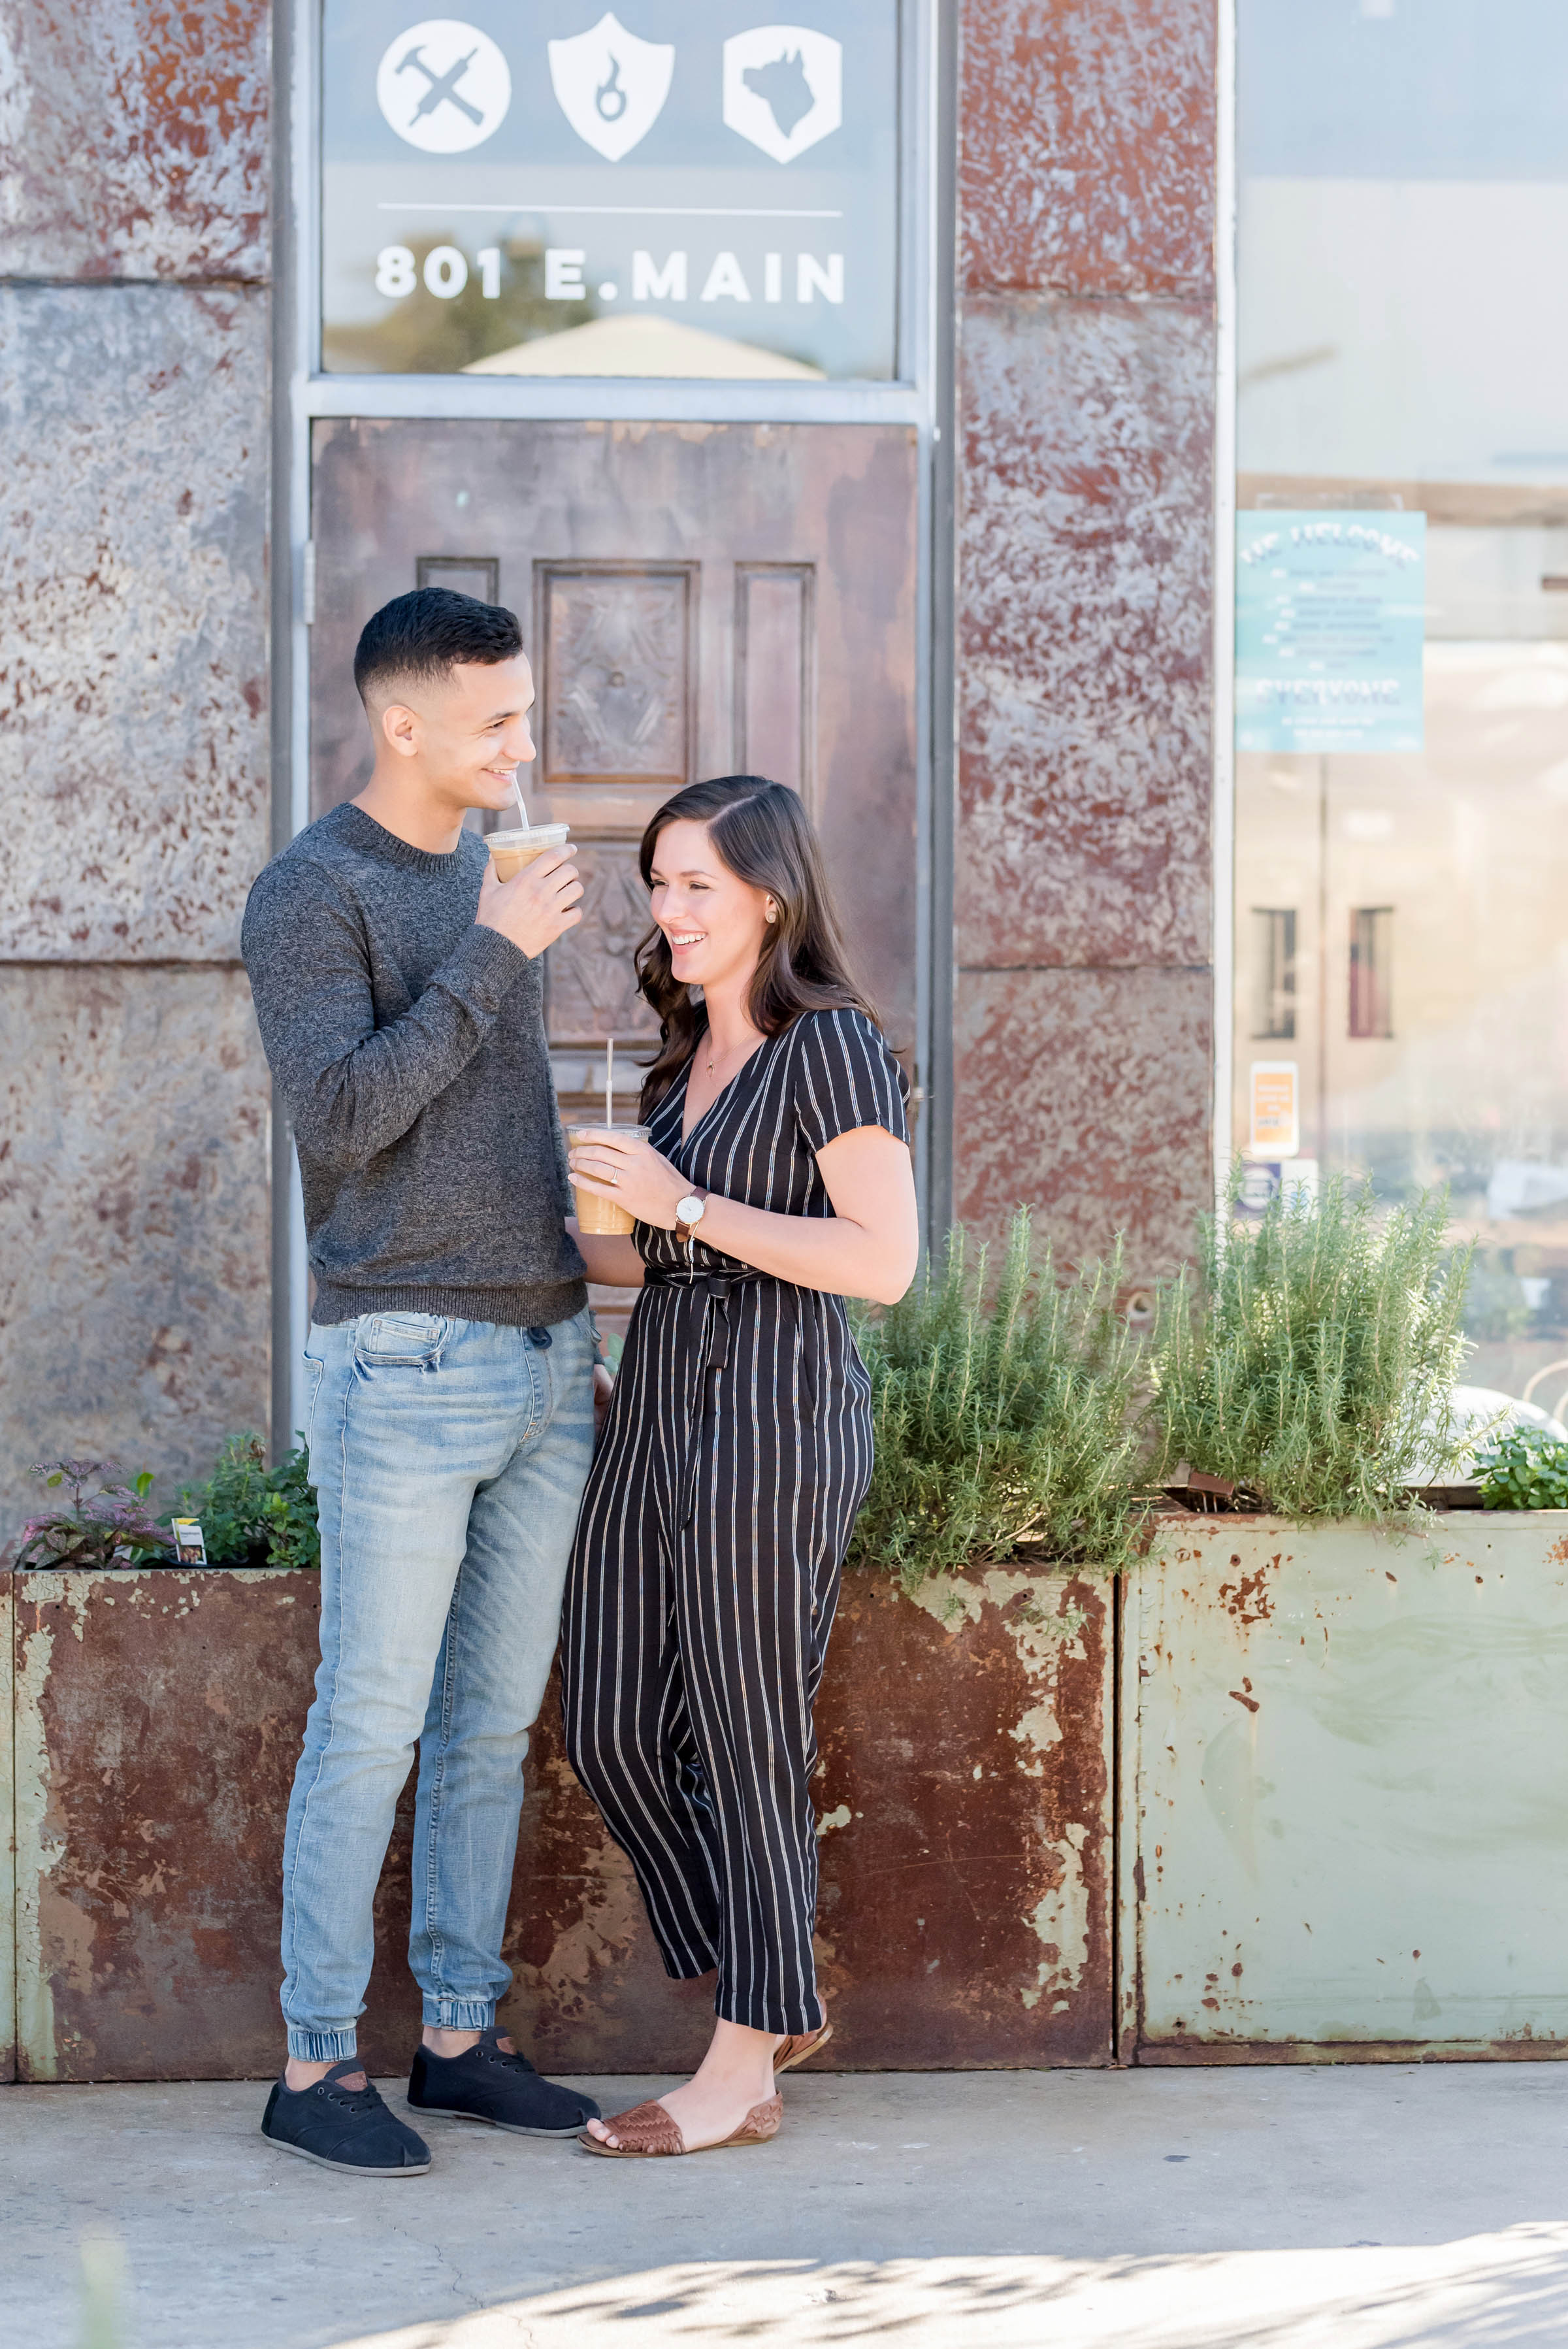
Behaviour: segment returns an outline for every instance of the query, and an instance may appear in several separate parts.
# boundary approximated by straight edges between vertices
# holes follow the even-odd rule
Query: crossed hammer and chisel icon
[[[411,66],[424,75],[428,85],[409,121],[415,122],[430,113],[443,101],[450,103],[466,115],[476,127],[482,126],[485,118],[481,111],[458,94],[456,87],[479,52],[475,49],[459,58],[444,74],[438,75],[423,60],[420,45],[415,45],[401,57],[395,70],[399,76]]]

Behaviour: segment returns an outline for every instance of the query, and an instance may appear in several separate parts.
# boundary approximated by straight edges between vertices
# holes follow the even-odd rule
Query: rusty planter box
[[[264,2077],[278,2063],[278,1875],[284,1811],[316,1654],[315,1576],[242,1570],[150,1569],[4,1577],[15,1668],[17,2075],[30,2081]],[[848,1576],[820,1708],[820,1966],[836,2023],[833,2060],[847,2068],[1081,2064],[1112,2060],[1112,1606],[1109,1589],[1011,1568],[930,1585],[913,1601],[879,1576]],[[666,2070],[688,2061],[707,2040],[712,1985],[667,1983],[644,1923],[629,1869],[564,1764],[553,1692],[534,1740],[506,1952],[518,1979],[508,2013],[542,2064],[565,2072]],[[406,1965],[411,1792],[406,1797],[378,1894],[377,1956],[363,2044],[373,2070],[395,2073],[408,2060],[418,2007]]]
[[[1299,1528],[1262,1517],[1167,1520],[1124,1597],[1119,1870],[1125,1969],[1119,2014],[1123,2054],[1152,2064],[1547,2056],[1568,2053],[1568,1512],[1441,1515],[1431,1542],[1349,1524]]]

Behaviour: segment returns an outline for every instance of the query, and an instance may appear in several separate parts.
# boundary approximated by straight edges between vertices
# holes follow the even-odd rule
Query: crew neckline
[[[450,872],[465,854],[464,843],[470,836],[460,833],[458,845],[450,852],[428,852],[403,840],[351,802],[341,802],[329,812],[335,828],[346,834],[351,843],[409,870],[438,874]]]

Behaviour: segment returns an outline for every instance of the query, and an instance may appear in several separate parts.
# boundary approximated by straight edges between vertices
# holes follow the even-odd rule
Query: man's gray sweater
[[[430,854],[405,843],[352,804],[341,804],[307,829],[266,866],[249,895],[242,942],[264,1049],[298,1145],[317,1322],[338,1323],[372,1310],[418,1311],[524,1327],[559,1323],[587,1304],[583,1259],[562,1225],[572,1201],[542,1020],[542,965],[474,918],[488,857],[480,839],[465,833],[451,854]]]

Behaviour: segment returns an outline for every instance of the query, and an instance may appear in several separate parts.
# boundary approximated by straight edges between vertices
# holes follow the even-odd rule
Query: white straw
[[[605,1123],[607,1127],[613,1126],[614,1121],[613,1094],[613,1064],[614,1044],[613,1039],[606,1041],[605,1105],[606,1114]]]
[[[521,769],[514,775],[514,794],[516,798],[521,825],[525,829],[531,828],[531,821],[521,786]]]

